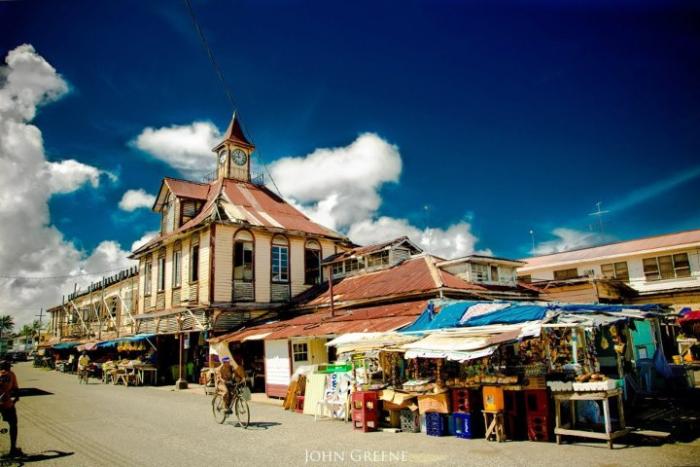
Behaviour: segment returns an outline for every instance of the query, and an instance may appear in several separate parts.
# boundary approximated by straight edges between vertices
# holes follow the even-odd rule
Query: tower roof
[[[217,147],[221,145],[221,143],[229,141],[240,145],[250,147],[255,147],[248,139],[245,135],[241,127],[240,123],[240,119],[237,114],[237,112],[234,112],[230,122],[221,142]]]

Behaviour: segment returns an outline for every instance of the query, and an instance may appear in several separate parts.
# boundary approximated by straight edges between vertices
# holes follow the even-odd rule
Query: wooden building
[[[275,317],[286,307],[292,297],[323,281],[321,261],[351,244],[346,237],[312,221],[264,185],[259,178],[251,177],[251,162],[254,146],[243,133],[238,117],[234,114],[222,141],[213,148],[218,167],[212,181],[204,183],[169,178],[163,179],[153,209],[161,218],[161,230],[159,235],[133,252],[131,257],[139,261],[139,293],[136,333],[167,333],[208,330],[225,331],[262,317]]]

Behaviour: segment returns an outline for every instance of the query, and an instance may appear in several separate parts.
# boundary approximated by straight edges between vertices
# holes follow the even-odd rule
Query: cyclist
[[[79,379],[82,375],[84,371],[87,374],[90,363],[90,359],[86,352],[84,350],[78,360],[78,375]]]
[[[4,421],[8,423],[10,434],[10,443],[11,447],[7,457],[17,457],[22,455],[22,451],[16,445],[18,433],[18,422],[15,404],[19,399],[19,390],[15,374],[11,370],[11,363],[8,361],[0,361],[0,413]]]
[[[233,413],[230,408],[231,398],[231,388],[238,382],[243,381],[245,377],[245,373],[242,366],[239,365],[228,356],[224,356],[221,361],[222,363],[215,371],[215,380],[217,391],[223,395],[224,403],[227,408],[225,413]]]

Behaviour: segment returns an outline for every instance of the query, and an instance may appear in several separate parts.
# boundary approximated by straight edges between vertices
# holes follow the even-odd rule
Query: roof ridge
[[[195,184],[205,186],[210,185],[213,183],[211,182],[207,183],[203,182],[199,182],[185,179],[176,177],[165,176],[164,178],[163,176],[163,180],[171,180],[178,181]]]
[[[622,240],[604,243],[583,247],[576,248],[555,252],[522,258],[520,258],[520,261],[526,261],[529,259],[546,257],[561,254],[593,249],[607,246],[633,242],[638,241],[671,236],[685,233],[696,232],[700,232],[700,229],[688,229],[664,234],[652,235],[634,238],[627,240]]]
[[[444,282],[442,277],[441,272],[437,267],[432,260],[432,255],[426,254],[423,258],[428,267],[430,273],[437,289],[444,287]]]

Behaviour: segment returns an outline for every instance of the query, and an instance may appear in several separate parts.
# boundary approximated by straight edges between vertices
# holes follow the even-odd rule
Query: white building
[[[602,245],[522,259],[526,264],[518,268],[519,279],[529,282],[552,281],[565,281],[583,277],[612,279],[623,282],[638,292],[638,298],[649,302],[666,303],[681,307],[698,307],[700,303],[700,230],[693,230]]]

